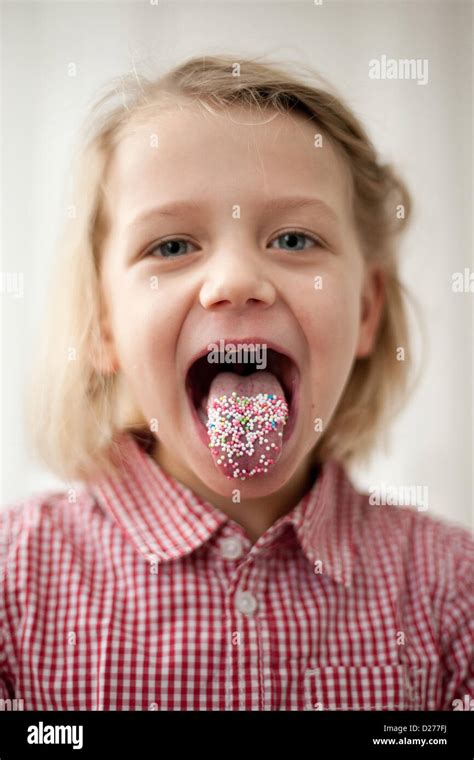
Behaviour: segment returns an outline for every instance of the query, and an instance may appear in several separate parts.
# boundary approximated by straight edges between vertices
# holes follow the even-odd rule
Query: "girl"
[[[42,366],[36,371],[30,422],[44,462],[69,483],[65,490],[39,494],[2,512],[0,596],[0,688],[3,699],[22,699],[26,710],[451,710],[472,697],[472,541],[468,532],[407,508],[379,506],[353,486],[346,471],[350,461],[366,459],[398,402],[407,396],[409,345],[403,289],[398,277],[397,242],[411,214],[408,190],[390,166],[381,163],[360,122],[333,92],[261,61],[218,56],[189,60],[155,81],[124,79],[94,107],[75,160],[76,194],[69,205]]]

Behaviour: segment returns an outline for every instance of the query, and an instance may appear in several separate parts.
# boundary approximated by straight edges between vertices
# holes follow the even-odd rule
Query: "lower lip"
[[[299,406],[299,382],[296,382],[294,387],[291,401],[288,421],[283,430],[283,441],[287,442],[292,434],[296,424]],[[200,417],[192,399],[190,392],[187,393],[187,394],[192,416],[197,428],[198,435],[206,447],[209,448],[209,437],[207,428]]]

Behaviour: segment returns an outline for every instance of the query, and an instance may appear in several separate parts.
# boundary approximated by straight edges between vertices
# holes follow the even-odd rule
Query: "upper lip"
[[[215,344],[220,346],[220,341],[224,339],[224,347],[230,344],[238,346],[238,344],[254,344],[264,345],[268,348],[287,356],[294,364],[299,371],[299,364],[292,352],[272,340],[260,337],[222,338],[212,339],[207,342],[205,347],[199,350],[190,360],[186,368],[186,376],[192,365],[199,359],[209,353],[209,344]]]

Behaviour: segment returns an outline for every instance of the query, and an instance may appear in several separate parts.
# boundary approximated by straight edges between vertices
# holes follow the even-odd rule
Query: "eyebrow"
[[[321,199],[310,197],[290,196],[270,199],[261,203],[262,209],[266,212],[281,212],[289,210],[295,210],[301,208],[312,207],[325,215],[332,221],[337,223],[339,220],[336,212]],[[172,217],[187,215],[203,211],[203,204],[196,201],[176,201],[165,205],[153,207],[145,210],[136,215],[127,225],[129,227],[136,227],[146,223],[151,219],[159,216]]]

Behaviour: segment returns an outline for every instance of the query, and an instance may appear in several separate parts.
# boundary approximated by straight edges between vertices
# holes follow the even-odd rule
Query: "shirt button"
[[[236,596],[236,606],[239,611],[243,613],[248,615],[252,615],[256,610],[258,605],[257,600],[251,592],[247,591],[240,591]]]
[[[239,558],[242,554],[243,549],[242,542],[238,537],[229,537],[222,540],[220,544],[221,553],[223,557],[227,559],[235,559]]]

